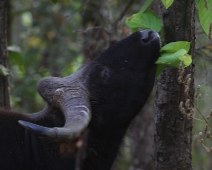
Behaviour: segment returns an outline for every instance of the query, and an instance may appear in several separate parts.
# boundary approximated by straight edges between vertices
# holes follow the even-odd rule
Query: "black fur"
[[[61,158],[57,156],[58,145],[39,138],[35,135],[22,128],[17,122],[19,120],[25,120],[31,122],[35,121],[26,115],[0,110],[0,169],[4,170],[9,169],[40,169],[50,170],[59,169],[63,170],[68,169],[75,170],[75,159],[77,158],[81,170],[108,170],[110,169],[118,151],[122,139],[131,121],[141,109],[146,101],[152,89],[154,83],[156,67],[155,62],[159,56],[160,43],[159,38],[155,32],[150,31],[137,32],[112,46],[101,55],[94,60],[87,64],[83,72],[88,88],[92,113],[92,119],[83,137],[83,146],[77,151],[73,152],[73,156],[66,158]],[[34,123],[49,127],[62,126],[64,121],[62,114],[59,110],[57,111],[49,111],[50,115],[42,120],[37,120]],[[76,157],[75,152],[78,152]]]
[[[38,137],[22,127],[18,124],[18,120],[23,120],[40,124],[51,127],[54,126],[60,126],[61,124],[58,120],[56,124],[52,121],[48,119],[40,120],[35,122],[33,121],[25,115],[10,111],[0,110],[0,169],[3,170],[59,170],[63,170],[74,169],[74,163],[73,158],[62,158],[58,157],[57,153],[58,145],[45,140],[43,140]],[[62,119],[59,120],[62,121]]]
[[[82,161],[81,165],[83,170],[92,170],[90,169],[99,170],[109,170],[115,158],[119,148],[119,146],[126,131],[131,121],[141,109],[146,101],[151,91],[154,84],[156,66],[154,64],[158,57],[160,45],[158,39],[148,44],[144,43],[141,45],[140,33],[138,32],[119,42],[107,50],[100,56],[94,60],[91,67],[91,71],[88,71],[87,79],[91,96],[91,101],[95,101],[92,105],[92,119],[88,131],[87,139],[86,141],[87,145],[84,152],[86,156]]]

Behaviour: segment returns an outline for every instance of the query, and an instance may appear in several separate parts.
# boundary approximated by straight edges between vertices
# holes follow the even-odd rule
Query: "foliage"
[[[51,75],[54,76],[64,76],[73,73],[81,64],[83,60],[82,56],[80,53],[81,50],[79,42],[81,42],[81,37],[76,32],[76,30],[80,29],[80,14],[78,10],[81,8],[81,3],[63,0],[54,5],[49,1],[38,1],[30,0],[24,1],[20,0],[16,1],[12,0],[13,7],[11,15],[12,19],[12,33],[11,31],[12,38],[9,42],[9,58],[11,78],[12,98],[12,104],[14,108],[24,110],[36,111],[42,108],[44,102],[36,91],[36,82],[43,77]]]
[[[157,31],[158,33],[161,29],[161,21],[159,17],[152,11],[148,11],[150,10],[143,12],[141,12],[137,13],[128,18],[127,17],[126,24],[127,25],[132,28],[137,28],[141,27],[143,29],[152,29]]]
[[[145,3],[144,3],[139,11],[139,13],[142,13],[148,9],[151,4],[152,4],[154,0],[146,0]]]
[[[199,4],[198,11],[200,22],[203,28],[203,29],[208,36],[209,36],[211,40],[212,38],[212,1],[202,0],[200,0]]]
[[[152,29],[156,31],[156,32],[160,32],[162,25],[161,19],[151,10],[148,10],[149,6],[152,4],[153,0],[147,0],[143,5],[139,11],[139,12],[134,14],[130,17],[127,17],[125,22],[127,23],[125,24],[131,28],[133,32],[137,30],[139,29],[137,28],[148,29]]]
[[[51,0],[52,3],[56,4],[58,1],[59,0]]]
[[[179,42],[174,42],[167,44],[160,49],[160,53],[161,55],[156,62],[159,66],[157,69],[156,77],[160,76],[159,75],[162,71],[165,66],[169,66],[173,67],[178,68],[182,60],[185,68],[186,67],[188,66],[192,63],[192,59],[191,57],[188,53],[190,49],[190,43],[185,41],[177,41]]]
[[[125,24],[131,28],[133,32],[138,30],[138,28],[147,29],[152,29],[158,32],[161,30],[162,24],[162,23],[159,17],[151,10],[147,10],[153,1],[154,0],[147,0],[143,5],[139,11],[139,12],[132,15],[131,17],[127,17],[125,22],[127,23]]]
[[[198,11],[200,22],[203,28],[203,29],[207,35],[211,38],[212,38],[212,1],[208,0],[198,0],[200,1],[196,1],[196,3],[198,7]],[[167,9],[171,6],[174,1],[175,0],[162,0],[162,2],[166,9]]]
[[[9,54],[10,70],[6,70],[5,74],[10,74],[11,78],[11,85],[12,103],[14,108],[23,112],[33,112],[42,109],[44,102],[36,91],[36,84],[39,79],[45,76],[67,76],[76,70],[83,63],[82,48],[82,36],[87,30],[82,29],[81,14],[83,13],[85,4],[80,1],[66,0],[57,1],[53,0],[48,1],[44,0],[39,1],[33,0],[11,0],[13,8],[10,16],[12,20],[11,38],[9,41]],[[211,20],[211,1],[201,0],[196,0],[198,9],[200,24],[198,22],[198,17],[196,24],[197,31],[196,54],[196,79],[196,84],[202,83],[202,95],[205,97],[194,102],[202,110],[203,114],[209,112],[210,103],[212,102],[211,95],[212,74],[211,63],[212,59],[211,52],[211,43],[202,31],[205,30],[205,34],[209,34],[209,28]],[[153,0],[147,0],[142,7],[136,1],[127,13],[128,17],[125,22],[129,26],[135,31],[139,28],[146,29],[154,29],[161,33],[162,24],[160,19],[150,10]],[[116,0],[114,1],[104,1],[104,8],[100,12],[105,14],[101,16],[103,22],[102,26],[105,30],[110,31],[111,23],[121,12],[122,7],[127,1],[120,2]],[[170,62],[176,66],[180,59],[174,55],[177,51],[181,50],[179,53],[187,54],[189,45],[188,41],[187,44],[177,48],[171,46],[172,51],[165,51],[168,53],[174,53],[167,59],[160,58],[161,64],[158,66],[162,68]],[[209,169],[212,167],[210,159],[206,160],[206,156],[195,144],[195,148],[193,156],[194,160],[194,169],[201,169],[202,164],[206,162],[205,169]],[[129,34],[129,30],[124,25],[124,21],[120,20],[117,34]],[[198,129],[202,128],[206,125],[197,123],[194,127],[194,133],[198,135]],[[162,0],[165,7],[169,8],[174,1],[172,0]],[[206,8],[204,2],[209,2],[209,9]],[[167,50],[165,45],[161,50],[161,54],[164,54],[163,49]],[[108,39],[104,32],[103,38]],[[196,118],[201,118],[197,114]],[[0,68],[1,75],[2,73],[2,68]],[[123,165],[123,169],[127,167]],[[203,29],[199,26],[202,25]]]
[[[167,44],[161,48],[160,52],[161,56],[159,58],[155,63],[158,64],[157,75],[158,76],[165,66],[169,66],[177,68],[180,66],[181,68],[179,72],[179,76],[178,79],[179,83],[183,83],[185,85],[185,89],[187,89],[189,82],[190,82],[188,76],[183,80],[183,72],[184,68],[190,65],[192,61],[191,57],[188,53],[190,49],[190,42],[184,42],[178,41],[180,42],[174,42]],[[185,114],[185,110],[188,111],[189,109],[189,113],[186,113],[188,117],[198,121],[206,124],[204,128],[204,132],[201,132],[196,135],[195,140],[199,142],[201,146],[205,148],[206,152],[212,152],[212,147],[207,147],[212,144],[202,139],[205,133],[205,138],[211,138],[212,136],[209,128],[212,127],[208,120],[212,117],[211,111],[207,117],[201,112],[198,106],[189,99],[189,96],[186,90],[187,97],[186,101],[180,103],[179,108],[181,113]],[[198,8],[198,13],[200,24],[207,35],[209,39],[212,39],[212,1],[204,0],[196,0],[196,4]],[[145,12],[148,7],[144,6],[146,7],[141,10],[142,11],[133,15],[126,20],[126,24],[133,30],[137,30],[138,28],[147,29],[155,29],[158,33],[159,22],[155,22],[155,20],[151,18],[156,26],[152,23],[147,25],[143,24],[149,21],[143,16]],[[198,55],[207,57],[207,61],[210,60],[211,62],[211,44],[207,41],[207,37],[205,37],[197,40],[196,54]],[[161,0],[166,9],[170,7],[175,0]],[[198,87],[197,85],[196,96],[196,100],[201,99],[201,94],[198,94]],[[201,153],[195,153],[194,157],[194,161],[198,161],[196,155]],[[195,132],[199,127],[199,123],[194,126]],[[191,107],[191,105],[196,108],[195,112],[199,114],[197,115],[194,114],[194,108]],[[203,155],[201,152],[202,160],[206,159],[205,155]],[[205,41],[204,45],[199,45],[199,43]],[[202,32],[199,26],[197,31]],[[206,99],[205,101],[207,104],[208,102]],[[203,70],[198,70],[201,72]],[[200,165],[195,165],[198,166],[200,167]],[[206,72],[207,75],[207,69]]]
[[[187,54],[190,48],[190,46],[186,51],[185,46],[188,47],[189,42],[184,42],[181,41],[177,42],[173,42],[163,47],[162,46],[161,52],[160,50],[161,55],[157,61],[155,63],[159,65],[157,71],[156,77],[160,76],[159,75],[162,71],[164,67],[165,66],[169,66],[173,67],[178,68],[181,61],[183,60],[184,62],[184,66],[186,67],[190,65],[192,61],[191,56]],[[161,30],[161,21],[159,17],[152,11],[146,10],[151,3],[153,1],[147,1],[138,13],[134,14],[126,19],[126,25],[128,25],[133,30],[137,30],[138,28],[147,29],[152,29],[158,32]],[[200,0],[199,5],[199,14],[200,22],[205,32],[208,36],[212,38],[212,10],[211,5],[212,7],[212,1]],[[169,8],[174,1],[175,0],[162,0],[163,5],[167,8]],[[163,50],[166,49],[169,48],[168,50]],[[177,50],[175,48],[176,46]]]
[[[173,67],[178,68],[181,61],[184,61],[184,65],[185,67],[189,66],[192,62],[192,58],[191,57],[188,53],[190,49],[190,43],[188,42],[178,41],[180,42],[173,42],[168,44],[161,48],[160,52],[161,56],[159,58],[155,63],[159,65],[157,71],[156,76],[157,78],[162,71],[165,66],[169,66]],[[126,19],[126,25],[128,25],[133,30],[137,30],[138,28],[147,29],[152,29],[159,33],[161,29],[162,25],[162,23],[160,19],[153,11],[147,10],[146,10],[151,3],[151,1],[147,1],[138,13],[134,14]],[[166,7],[167,8],[174,2],[172,1],[166,1],[164,0],[163,3]]]
[[[16,46],[8,46],[7,50],[8,48],[9,62],[11,65],[17,65],[17,66],[19,69],[20,70],[23,72],[25,71],[25,63],[23,59],[23,55],[22,57],[20,47]]]
[[[166,9],[167,9],[171,6],[174,1],[175,0],[162,0],[162,2]]]
[[[2,65],[0,63],[0,74],[2,74],[6,76],[7,75],[9,75],[9,70]]]

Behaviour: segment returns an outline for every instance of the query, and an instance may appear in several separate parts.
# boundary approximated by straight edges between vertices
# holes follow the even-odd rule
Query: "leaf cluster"
[[[188,53],[190,49],[190,43],[185,41],[180,41],[176,42],[172,42],[168,44],[161,48],[160,52],[160,56],[156,63],[158,66],[156,77],[160,74],[165,66],[169,66],[171,67],[178,68],[181,61],[184,61],[184,67],[185,67],[189,66],[192,62],[192,58],[191,57]],[[130,27],[134,31],[138,29],[138,28],[145,29],[150,29],[154,30],[159,33],[160,33],[162,26],[162,22],[160,18],[152,11],[147,9],[151,4],[153,2],[152,0],[148,0],[142,7],[138,13],[134,14],[126,19],[126,25]],[[162,2],[166,8],[170,7],[174,0],[163,0]]]

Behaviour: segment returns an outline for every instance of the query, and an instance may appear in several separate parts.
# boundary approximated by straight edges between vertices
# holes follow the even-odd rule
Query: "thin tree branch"
[[[120,14],[119,17],[115,20],[116,26],[118,23],[124,16],[130,7],[131,7],[135,0],[130,0],[129,3],[128,3]]]
[[[76,33],[74,32],[85,33],[91,30],[96,29],[102,29],[106,34],[110,35],[110,31],[109,33],[104,27],[100,26],[96,26],[92,27],[89,27],[84,30],[75,30],[72,32]]]
[[[131,7],[135,0],[130,0],[123,10],[122,11],[117,19],[113,22],[112,27],[110,33],[111,35],[110,40],[110,44],[113,44],[114,41],[113,36],[116,32],[117,30],[117,26],[120,20],[122,20],[122,19],[130,7]]]

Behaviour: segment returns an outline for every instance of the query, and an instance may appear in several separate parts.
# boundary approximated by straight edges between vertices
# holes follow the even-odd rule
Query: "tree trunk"
[[[179,105],[182,100],[185,104],[186,98],[190,98],[193,102],[194,96],[194,64],[193,64],[185,69],[184,78],[189,74],[191,74],[191,82],[189,90],[189,96],[184,94],[185,84],[178,84],[178,69],[166,67],[159,78],[157,82],[156,90],[155,109],[155,136],[154,140],[155,144],[155,170],[192,170],[192,157],[191,153],[192,135],[192,120],[187,118],[186,114],[181,114],[179,110]],[[161,10],[164,26],[164,40],[165,44],[176,41],[187,41],[191,42],[191,48],[190,53],[193,57],[194,51],[195,34],[194,29],[194,15],[195,11],[194,4],[194,0],[175,0],[171,7],[166,10],[161,4]]]
[[[8,68],[8,62],[7,45],[7,0],[0,0],[0,67],[2,68],[1,70],[5,68]],[[0,107],[7,108],[5,109],[10,109],[9,89],[9,77],[1,71],[0,76]]]

